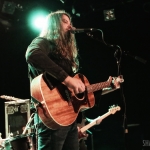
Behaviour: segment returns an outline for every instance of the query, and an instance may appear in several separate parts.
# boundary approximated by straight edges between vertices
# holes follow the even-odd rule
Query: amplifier
[[[26,100],[21,100],[5,102],[5,134],[6,138],[10,136],[14,136],[22,134],[30,117],[30,100],[28,99]]]

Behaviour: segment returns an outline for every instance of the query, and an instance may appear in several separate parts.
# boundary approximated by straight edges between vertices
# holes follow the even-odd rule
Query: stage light
[[[82,15],[78,12],[77,11],[74,7],[73,5],[72,8],[72,14],[77,16],[78,17],[79,17]]]
[[[28,19],[28,23],[29,27],[33,29],[33,30],[40,31],[43,27],[45,23],[47,14],[48,14],[48,12],[42,9],[37,9],[39,8],[32,10],[29,14]]]
[[[16,4],[13,2],[4,1],[2,8],[2,13],[11,14],[11,15],[15,12]]]
[[[109,9],[111,10],[105,10],[103,11],[104,15],[104,20],[106,21],[115,20],[116,18],[115,19],[114,9]]]
[[[60,0],[60,2],[64,4],[65,2],[65,0]]]
[[[45,16],[41,16],[43,15],[39,16],[36,16],[33,21],[32,23],[34,27],[38,29],[42,29],[43,26],[45,22]]]

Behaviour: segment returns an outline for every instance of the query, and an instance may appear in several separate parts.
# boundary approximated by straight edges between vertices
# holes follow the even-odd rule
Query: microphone
[[[81,29],[77,29],[74,27],[72,27],[70,31],[70,32],[74,34],[77,33],[88,32],[97,31],[97,29],[93,28],[87,28]]]

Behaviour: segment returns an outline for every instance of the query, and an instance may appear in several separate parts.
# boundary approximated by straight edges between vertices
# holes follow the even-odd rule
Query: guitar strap
[[[42,78],[43,76],[43,79],[51,91],[52,90],[56,87],[56,85],[60,84],[60,82],[49,74],[48,72],[44,72]]]

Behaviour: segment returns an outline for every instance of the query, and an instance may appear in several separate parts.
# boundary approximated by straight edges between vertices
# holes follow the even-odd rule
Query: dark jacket
[[[50,49],[55,48],[55,46],[50,42],[44,38],[40,37],[38,37],[34,39],[28,47],[26,53],[26,60],[28,64],[29,72],[29,76],[31,80],[42,73],[46,72],[51,76],[58,80],[58,81],[63,82],[65,78],[69,75],[72,76],[74,76],[71,65],[67,59],[62,57],[63,56],[56,56],[50,53]]]
[[[30,81],[40,74],[43,74],[44,79],[51,90],[52,89],[58,84],[58,83],[63,82],[68,75],[73,77],[74,75],[71,64],[68,59],[61,57],[63,56],[56,55],[52,55],[54,54],[49,51],[56,48],[54,44],[55,43],[50,42],[44,38],[40,37],[38,37],[34,39],[28,47],[26,53],[25,57],[28,64],[29,75]],[[78,117],[79,123],[81,120],[81,115],[79,115]]]

